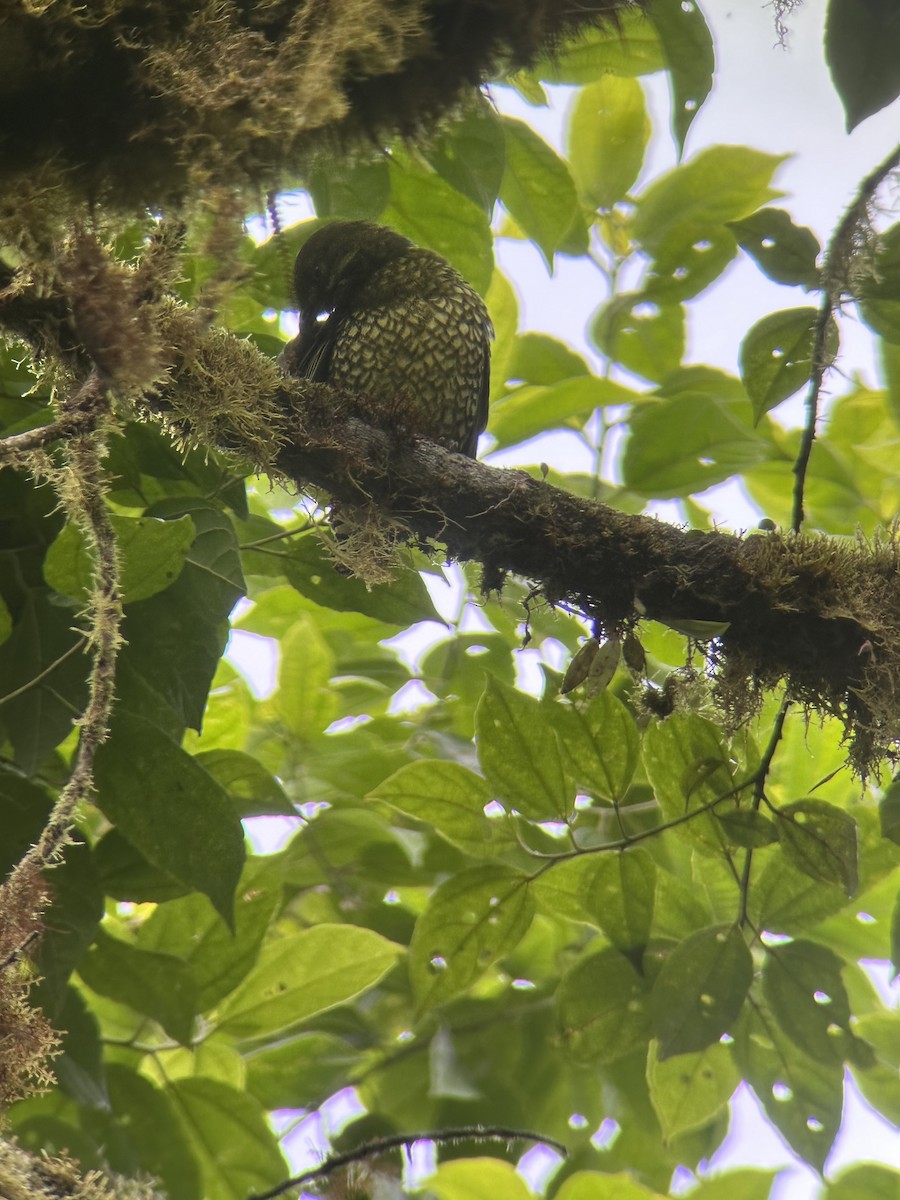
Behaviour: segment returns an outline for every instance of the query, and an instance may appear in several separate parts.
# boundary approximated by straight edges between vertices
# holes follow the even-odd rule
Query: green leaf
[[[900,1182],[900,1170],[876,1163],[863,1163],[847,1167],[834,1179],[827,1182],[822,1200],[891,1200],[895,1200]]]
[[[900,223],[896,223],[875,239],[874,246],[869,252],[866,267],[855,284],[855,294],[862,319],[873,331],[889,342],[895,344],[900,343]]]
[[[866,118],[894,101],[900,92],[900,24],[894,0],[866,0],[862,5],[856,0],[830,0],[825,33],[825,54],[832,80],[844,106],[847,132],[851,131]]]
[[[841,976],[842,960],[827,947],[805,940],[799,940],[785,945],[768,947],[762,977],[763,993],[767,1006],[787,1037],[804,1052],[821,1061],[843,1061],[850,1020],[850,1002]]]
[[[175,955],[190,966],[197,993],[197,1012],[206,1012],[239,985],[253,967],[272,918],[281,902],[283,882],[280,861],[272,858],[250,858],[244,868],[236,894],[234,930],[230,930],[204,895],[192,894],[159,905],[137,932],[137,944],[140,949]]]
[[[478,857],[489,857],[509,849],[517,843],[508,816],[489,818],[484,811],[495,795],[484,779],[457,763],[428,760],[409,763],[387,779],[368,795],[367,800],[380,800],[399,812],[430,825],[442,836],[468,854]]]
[[[623,799],[633,778],[639,758],[639,733],[633,716],[614,695],[605,691],[590,700],[586,706],[567,708],[561,746],[565,767],[580,789],[599,799],[615,802]]]
[[[329,156],[327,160],[319,159],[314,161],[306,181],[306,186],[314,205],[318,217],[377,221],[389,202],[391,191],[391,167],[385,155],[369,160]]]
[[[505,166],[505,138],[500,119],[491,104],[484,97],[479,97],[477,105],[467,111],[444,131],[426,150],[430,163],[440,175],[458,191],[484,210],[489,219],[492,215],[494,204],[499,194]]]
[[[0,708],[4,730],[13,747],[15,762],[27,775],[35,775],[50,752],[69,735],[76,715],[81,712],[87,697],[85,677],[87,668],[83,654],[79,650],[80,635],[72,628],[71,611],[51,604],[47,593],[29,590],[10,635],[0,647],[0,685],[4,702]]]
[[[133,518],[109,514],[121,558],[121,593],[124,604],[145,599],[170,586],[181,572],[190,546],[195,540],[195,527],[189,515],[169,522],[148,517]],[[65,526],[47,552],[44,568],[44,576],[48,584],[58,592],[80,601],[84,600],[92,584],[95,565],[95,556],[78,527],[70,522]]]
[[[395,150],[392,159],[397,168],[392,173],[392,194],[390,204],[382,216],[383,222],[391,225],[419,245],[436,251],[448,259],[482,295],[488,290],[493,270],[493,243],[488,217],[484,211],[434,172],[417,164]]]
[[[604,854],[598,858],[591,873],[586,877],[583,892],[583,906],[607,936],[614,947],[625,954],[642,950],[648,942],[653,913],[657,871],[656,865],[648,852],[638,847],[621,852]]]
[[[428,1009],[443,1003],[467,989],[499,958],[513,950],[528,930],[534,914],[534,903],[530,894],[528,877],[514,869],[497,865],[484,865],[457,872],[436,888],[424,912],[417,921],[410,947],[410,976],[414,995],[420,1009]]]
[[[579,1171],[567,1177],[555,1195],[553,1200],[659,1200],[659,1193],[648,1189],[638,1182],[628,1173],[603,1173],[591,1171]]]
[[[589,376],[576,376],[548,386],[523,386],[510,391],[492,404],[488,433],[498,441],[497,449],[523,442],[550,429],[581,424],[598,408],[628,403],[635,399],[635,393],[612,381]]]
[[[502,202],[525,235],[539,247],[549,267],[552,263],[554,253],[559,250],[578,212],[576,189],[567,165],[544,140],[523,122],[505,116],[502,121],[506,137],[506,163],[500,194]]]
[[[6,603],[0,595],[0,644],[6,641],[12,631],[13,625],[12,616]]]
[[[676,947],[665,961],[652,989],[651,1002],[654,1034],[659,1038],[659,1060],[663,1061],[673,1055],[700,1051],[713,1044],[732,1027],[742,1007],[753,976],[752,958],[740,930],[733,926],[717,925],[698,931]]]
[[[297,810],[288,798],[280,782],[256,759],[249,754],[241,751],[228,749],[217,749],[195,753],[194,757],[203,769],[225,789],[241,818],[269,815],[297,816]]]
[[[562,977],[557,994],[557,1006],[562,1035],[568,1051],[574,1062],[610,1064],[647,1044],[650,1035],[649,999],[644,981],[627,958],[616,950],[606,949],[580,960]]]
[[[748,809],[733,809],[727,811],[724,807],[715,811],[716,818],[724,830],[726,838],[731,844],[749,848],[758,848],[775,842],[778,838],[776,827],[773,821],[756,810]]]
[[[276,523],[257,517],[241,526],[245,568],[248,574],[283,575],[298,592],[322,607],[339,612],[359,612],[383,622],[404,628],[420,620],[440,620],[421,577],[415,570],[405,571],[388,585],[378,585],[369,590],[361,580],[338,574],[322,543],[315,535],[307,534],[285,539],[274,554],[269,539],[283,531]],[[256,541],[266,544],[265,549],[254,550]]]
[[[166,1092],[181,1119],[180,1124],[191,1145],[203,1179],[203,1200],[246,1200],[247,1196],[273,1186],[286,1178],[288,1170],[262,1108],[250,1095],[213,1079],[189,1078],[172,1083]]]
[[[821,247],[817,238],[809,228],[795,225],[789,214],[780,208],[765,207],[740,220],[729,222],[728,227],[734,234],[741,248],[751,256],[766,276],[778,283],[790,286],[802,286],[809,290],[817,288],[820,278],[817,260]]]
[[[198,762],[149,721],[120,709],[113,719],[110,740],[98,749],[95,765],[98,806],[150,863],[188,886],[206,894],[227,923],[232,921],[234,894],[244,859],[243,829],[227,793]]]
[[[672,95],[672,117],[673,133],[679,154],[683,151],[684,141],[691,124],[711,90],[715,65],[715,58],[712,37],[698,3],[685,3],[681,0],[651,0],[647,6],[647,15],[655,27],[666,57]]]
[[[401,952],[400,947],[368,929],[326,923],[268,943],[263,949],[257,965],[244,982],[224,1001],[219,1010],[219,1027],[235,1038],[274,1034],[308,1017],[347,1002],[375,985],[395,964]]]
[[[737,244],[734,235],[725,225],[710,229],[706,235],[692,243],[676,238],[658,248],[644,280],[643,293],[647,300],[665,303],[683,302],[698,295],[718,279],[736,256]]]
[[[759,875],[755,877],[750,891],[748,909],[754,927],[773,933],[793,936],[811,929],[823,919],[841,910],[847,902],[843,888],[836,884],[824,884],[790,863],[786,854],[771,857]]]
[[[702,1128],[723,1111],[741,1080],[740,1074],[734,1063],[730,1047],[717,1042],[696,1053],[675,1055],[664,1062],[658,1060],[656,1042],[651,1042],[647,1065],[647,1079],[652,1104],[667,1142],[691,1130]]]
[[[724,224],[747,215],[778,194],[769,186],[773,173],[786,156],[772,155],[738,146],[712,146],[657,179],[639,199],[634,225],[634,236],[650,254],[673,253],[677,247],[685,247],[709,237],[711,227]]]
[[[625,198],[639,175],[650,131],[650,125],[642,88],[635,79],[609,74],[581,89],[570,114],[568,132],[568,155],[579,198],[592,208],[611,209],[616,202]]]
[[[145,951],[111,936],[100,929],[94,944],[79,964],[79,974],[86,984],[95,991],[121,1004],[126,1005],[158,1022],[168,1034],[183,1045],[190,1045],[195,1015],[198,1011],[195,981],[189,965],[173,954]]]
[[[827,884],[840,884],[848,896],[852,896],[858,888],[858,842],[856,821],[850,814],[824,801],[813,799],[804,799],[777,809],[777,832],[786,856],[794,866],[812,878]]]
[[[718,797],[726,794],[732,787],[732,764],[720,732],[713,723],[694,714],[675,713],[664,722],[652,725],[646,730],[643,748],[644,766],[665,821],[678,821],[693,811],[702,809]],[[723,842],[722,829],[712,812],[696,811],[696,815],[677,826],[678,834],[706,854],[720,854]]]
[[[358,1062],[362,1051],[346,1040],[329,1033],[301,1032],[293,1035],[281,1035],[274,1044],[253,1050],[246,1058],[247,1088],[267,1110],[290,1108],[314,1108],[324,1097],[338,1091],[352,1075],[352,1069]]]
[[[510,353],[504,362],[503,381],[510,386],[523,382],[546,386],[563,382],[576,377],[590,377],[591,371],[585,359],[561,341],[542,333],[530,332],[515,335],[515,323],[513,323]]]
[[[56,1018],[68,992],[67,983],[72,970],[81,962],[85,951],[95,938],[104,910],[104,898],[95,855],[85,843],[73,842],[65,846],[63,861],[47,874],[52,900],[44,915],[44,930],[35,955],[41,977],[32,997],[50,1018]]]
[[[680,304],[659,304],[639,293],[625,294],[615,297],[600,309],[591,320],[590,335],[600,351],[629,371],[650,380],[660,381],[680,364],[685,351],[685,312]]]
[[[854,1078],[868,1104],[894,1124],[900,1124],[900,1095],[897,1088],[897,1079],[900,1072],[900,1025],[895,1012],[876,1011],[854,1019],[854,1031],[872,1050],[875,1061],[870,1067],[854,1069]]]
[[[61,1037],[60,1054],[53,1060],[53,1070],[60,1088],[84,1107],[101,1109],[109,1107],[109,1098],[103,1061],[103,1049],[99,1025],[94,1015],[88,1008],[82,992],[69,984],[59,1014],[58,1023],[64,1031]]]
[[[546,708],[538,701],[489,676],[484,693],[476,710],[476,726],[479,760],[488,782],[502,800],[527,817],[537,820],[565,820],[575,797],[566,779],[556,734],[547,718]]]
[[[590,84],[607,74],[634,76],[654,73],[666,68],[665,56],[656,31],[653,26],[638,9],[621,11],[615,26],[611,23],[604,27],[584,30],[578,38],[535,66],[534,74],[547,82],[580,85]]]
[[[767,412],[793,394],[808,381],[813,370],[812,351],[818,314],[814,308],[798,308],[769,314],[754,325],[740,344],[740,373],[753,407],[756,422]],[[826,360],[832,361],[838,350],[838,333],[836,324],[830,318],[825,341]]]
[[[473,1158],[444,1162],[426,1181],[427,1191],[437,1196],[439,1200],[532,1200],[533,1195],[513,1164],[490,1158]]]
[[[622,463],[623,482],[627,488],[647,497],[666,498],[694,494],[722,481],[754,464],[768,460],[772,454],[772,442],[751,429],[745,400],[718,399],[698,392],[681,392],[656,403],[646,404],[633,413],[630,420],[630,435],[625,447]]]
[[[692,1200],[768,1200],[777,1173],[773,1170],[762,1170],[746,1167],[717,1173],[713,1176],[701,1178],[696,1188],[692,1189]]]
[[[188,513],[198,533],[188,553],[187,562],[175,582],[160,593],[129,606],[124,629],[126,642],[120,658],[147,684],[163,697],[183,724],[200,731],[209,688],[228,638],[228,615],[245,590],[235,529],[227,515],[204,500],[179,499],[157,503],[146,515],[174,519]]]
[[[191,1151],[190,1136],[182,1115],[168,1093],[162,1091],[144,1076],[116,1061],[107,1065],[110,1111],[95,1110],[82,1116],[82,1121],[100,1147],[103,1166],[131,1178],[151,1177],[157,1180],[170,1200],[205,1200],[197,1162]]]
[[[765,1007],[758,1002],[745,1007],[734,1030],[734,1050],[738,1066],[758,1097],[767,1115],[794,1151],[818,1170],[822,1170],[840,1124],[843,1102],[844,1083],[843,1066],[832,1059],[821,1061],[811,1058],[786,1035]]]
[[[302,741],[324,731],[336,715],[336,697],[329,681],[335,670],[334,656],[311,616],[304,614],[285,634],[281,640],[277,691],[273,700],[279,716],[291,734]]]

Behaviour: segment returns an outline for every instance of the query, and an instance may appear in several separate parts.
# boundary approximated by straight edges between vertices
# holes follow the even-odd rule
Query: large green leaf
[[[99,807],[151,864],[190,887],[206,894],[227,923],[232,921],[235,890],[244,860],[243,832],[234,807],[223,787],[174,741],[146,719],[120,709],[113,722],[110,740],[97,752],[95,768]]]
[[[734,1049],[739,1067],[759,1099],[767,1115],[794,1151],[821,1171],[840,1124],[843,1101],[843,1067],[833,1059],[824,1062],[810,1057],[785,1034],[763,1004],[757,1001],[745,1007],[734,1029]]]
[[[648,0],[647,13],[657,32],[666,58],[672,93],[672,124],[674,137],[680,154],[688,131],[712,87],[715,58],[712,38],[699,4],[693,3],[686,4],[679,0]]]
[[[731,1030],[744,1003],[753,975],[752,959],[741,931],[733,926],[713,926],[699,931],[678,945],[667,958],[653,985],[652,998],[653,1031],[659,1040],[659,1060],[663,1061],[673,1055],[701,1051],[717,1042],[721,1036]]]
[[[191,1146],[202,1177],[204,1200],[245,1200],[248,1195],[265,1190],[287,1178],[287,1168],[261,1106],[247,1093],[212,1079],[196,1078],[176,1081],[167,1088],[166,1093],[180,1119],[180,1125]]]
[[[185,1046],[191,1042],[194,1017],[198,1010],[195,981],[190,966],[174,954],[142,950],[100,930],[94,944],[79,964],[78,971],[85,983],[94,990],[155,1020],[173,1037]]]
[[[231,1036],[245,1037],[273,1034],[311,1016],[347,1002],[376,984],[395,964],[401,952],[399,947],[372,931],[350,925],[320,924],[305,931],[269,942],[265,947],[254,970],[219,1008],[219,1026]]]
[[[410,946],[410,976],[414,994],[421,1009],[431,1008],[452,998],[469,987],[499,958],[513,950],[529,928],[535,912],[527,875],[508,867],[485,865],[458,872],[435,889],[424,913],[418,919]]]
[[[554,253],[559,250],[578,212],[575,186],[567,165],[545,141],[523,122],[504,117],[503,125],[506,136],[506,165],[500,192],[502,202],[525,235],[538,246],[548,264],[552,263]]]
[[[371,792],[368,799],[379,800],[401,813],[427,823],[450,842],[469,854],[478,857],[490,857],[516,846],[515,835],[508,816],[489,817],[485,811],[495,795],[485,780],[457,763],[436,761],[418,761],[406,765]]]
[[[795,225],[789,214],[780,208],[765,207],[742,219],[729,222],[728,226],[737,239],[738,243],[756,262],[765,275],[776,282],[790,286],[802,285],[808,290],[816,287],[819,281],[817,258],[821,249],[818,239],[807,227]]]
[[[648,1056],[647,1075],[651,1099],[665,1137],[669,1140],[682,1134],[706,1125],[725,1108],[741,1079],[729,1046],[717,1042],[696,1053],[678,1054],[663,1061],[658,1060],[655,1041]]]
[[[562,977],[557,994],[557,1008],[563,1039],[574,1061],[605,1064],[613,1062],[646,1045],[651,1035],[648,994],[645,983],[627,957],[610,948],[581,959]]]
[[[756,421],[764,414],[798,390],[809,380],[813,369],[814,334],[818,316],[816,309],[805,307],[770,314],[756,323],[743,340],[740,351],[741,376],[751,400]],[[828,322],[824,352],[829,363],[838,351],[838,331],[833,319]]]
[[[900,92],[900,22],[894,0],[830,0],[825,35],[825,52],[832,79],[843,103],[848,133],[866,118],[894,101]]]
[[[580,199],[592,207],[609,209],[618,201],[624,199],[637,178],[642,166],[650,128],[643,91],[637,81],[628,77],[609,74],[581,90],[571,111],[568,130],[568,156]]]
[[[648,942],[653,914],[657,868],[651,856],[644,850],[638,847],[622,852],[605,854],[600,857],[585,880],[582,891],[584,910],[590,914],[616,948],[625,954],[642,951]]]
[[[804,799],[777,809],[777,832],[786,856],[794,866],[812,878],[826,884],[840,884],[849,897],[857,890],[859,870],[857,823],[849,813],[826,802],[816,799]]]
[[[489,676],[484,693],[476,711],[476,725],[479,760],[488,782],[508,805],[532,819],[547,821],[566,819],[574,796],[566,778],[556,733],[548,718],[548,712],[537,700]]]

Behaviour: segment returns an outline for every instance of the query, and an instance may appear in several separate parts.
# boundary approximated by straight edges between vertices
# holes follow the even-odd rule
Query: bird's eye
[[[325,309],[327,310],[320,311],[316,316],[316,323],[323,324],[330,318],[331,314],[331,310]]]

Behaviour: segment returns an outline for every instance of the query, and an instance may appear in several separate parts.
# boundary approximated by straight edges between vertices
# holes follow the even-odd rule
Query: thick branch
[[[316,485],[344,503],[371,503],[419,535],[444,542],[452,557],[484,563],[486,588],[499,587],[507,571],[537,582],[550,602],[566,601],[612,630],[648,617],[683,627],[699,621],[722,627],[713,651],[727,667],[739,671],[742,689],[787,679],[794,695],[833,709],[851,709],[867,723],[894,725],[894,720],[870,699],[872,692],[889,685],[898,669],[897,631],[900,627],[900,604],[895,597],[899,561],[893,543],[872,548],[815,536],[756,534],[744,538],[717,532],[684,531],[647,517],[629,515],[569,493],[517,471],[495,469],[409,435],[392,436],[353,415],[346,399],[316,384],[293,407],[288,438],[278,457],[278,466],[301,486]],[[709,640],[714,631],[698,629],[700,640]]]

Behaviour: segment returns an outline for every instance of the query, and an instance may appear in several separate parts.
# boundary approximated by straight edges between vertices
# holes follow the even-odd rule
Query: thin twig
[[[858,231],[867,220],[870,206],[878,187],[900,164],[900,145],[880,165],[863,180],[853,202],[846,211],[829,242],[822,268],[822,296],[814,328],[809,387],[805,403],[806,415],[800,446],[793,470],[795,478],[793,493],[792,530],[798,533],[804,521],[804,499],[805,483],[812,447],[815,439],[819,402],[824,376],[833,364],[827,346],[829,326],[846,290],[851,259],[855,251]]]
[[[520,1140],[546,1144],[566,1158],[568,1153],[565,1146],[541,1134],[513,1128],[488,1126],[470,1126],[452,1129],[393,1135],[368,1142],[350,1151],[330,1156],[319,1166],[287,1180],[268,1191],[254,1195],[250,1200],[271,1200],[296,1187],[329,1177],[339,1169],[380,1155],[393,1149],[402,1148],[418,1141],[427,1140],[440,1144],[457,1143],[468,1140],[509,1142]]]

